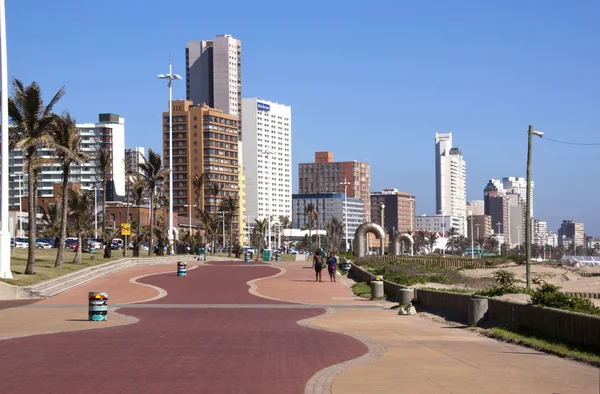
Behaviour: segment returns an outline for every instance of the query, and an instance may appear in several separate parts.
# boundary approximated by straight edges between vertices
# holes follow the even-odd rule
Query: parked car
[[[29,242],[28,238],[21,237],[17,237],[16,239],[15,237],[15,248],[28,248]]]
[[[44,239],[42,238],[37,238],[36,241],[36,248],[49,249],[53,247]]]
[[[65,241],[65,248],[75,250],[77,247],[78,243],[78,239],[76,238],[70,237],[72,238],[67,238]]]

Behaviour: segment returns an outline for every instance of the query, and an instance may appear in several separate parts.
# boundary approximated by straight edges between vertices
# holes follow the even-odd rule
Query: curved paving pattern
[[[275,274],[280,271],[268,266],[240,267],[234,265],[220,264],[216,266],[204,266],[189,272],[187,277],[178,277],[171,273],[145,277],[137,281],[165,289],[167,296],[138,307],[131,305],[120,311],[140,321],[136,324],[97,330],[54,334],[2,341],[0,356],[0,377],[3,391],[14,393],[49,392],[72,393],[90,392],[107,393],[119,392],[138,393],[192,392],[221,393],[303,393],[308,380],[320,370],[361,356],[369,350],[365,345],[351,337],[337,333],[318,330],[299,325],[298,321],[323,315],[324,308],[293,308],[293,304],[256,297],[248,292],[249,282],[256,278]],[[184,307],[196,304],[260,304],[261,308],[237,308],[233,306],[213,308]],[[23,370],[36,379],[22,380]],[[141,308],[155,304],[165,308]],[[178,308],[171,308],[166,304],[180,304]]]

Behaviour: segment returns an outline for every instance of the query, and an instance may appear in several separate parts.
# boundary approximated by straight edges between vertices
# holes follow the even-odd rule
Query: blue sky
[[[467,199],[481,199],[488,179],[506,176],[526,176],[527,127],[530,123],[552,139],[579,142],[600,142],[600,2],[580,0],[576,2],[542,1],[345,1],[228,1],[226,9],[196,1],[169,3],[147,0],[89,2],[77,0],[38,2],[34,6],[23,1],[7,0],[9,75],[27,82],[37,80],[48,98],[64,84],[67,92],[58,109],[68,109],[79,122],[94,122],[100,112],[114,112],[126,118],[126,147],[142,146],[160,149],[160,112],[167,109],[168,92],[165,84],[154,75],[167,72],[170,55],[176,72],[183,75],[186,40],[207,39],[226,32],[243,41],[243,97],[259,97],[293,106],[293,171],[300,161],[313,161],[314,151],[333,150],[335,160],[368,160],[372,167],[372,191],[392,187],[415,194],[418,214],[435,212],[434,133],[452,132],[455,145],[461,148],[467,163]],[[535,184],[535,217],[549,222],[549,229],[556,230],[563,218],[584,222],[587,233],[600,236],[600,214],[598,208],[600,146],[573,146],[535,139],[532,171]],[[185,98],[185,83],[175,84],[174,98]]]

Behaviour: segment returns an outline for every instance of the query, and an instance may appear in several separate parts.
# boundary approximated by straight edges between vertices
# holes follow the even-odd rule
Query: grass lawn
[[[117,259],[122,258],[122,251],[113,251],[111,259],[102,259],[103,251],[93,254],[87,253],[83,253],[82,264],[71,264],[75,255],[75,251],[65,250],[64,268],[58,269],[53,268],[57,252],[57,249],[36,249],[36,275],[24,275],[27,262],[28,249],[11,249],[11,270],[13,275],[13,279],[0,279],[2,281],[9,284],[21,286],[27,286],[70,273],[81,269],[100,264]],[[91,259],[92,255],[96,257],[96,261]],[[129,252],[130,257],[132,252]]]
[[[596,366],[600,366],[600,354],[574,347],[559,341],[548,339],[531,332],[523,330],[510,330],[498,327],[493,327],[485,331],[486,335],[494,338],[521,345],[533,348],[537,350],[576,360],[585,362]]]
[[[358,282],[351,286],[354,293],[354,294],[361,297],[370,299],[371,297],[371,289],[369,285],[365,282]]]

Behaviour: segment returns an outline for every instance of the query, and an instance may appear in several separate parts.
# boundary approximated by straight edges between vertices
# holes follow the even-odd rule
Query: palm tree
[[[220,206],[219,195],[222,190],[222,189],[221,185],[217,182],[212,182],[206,186],[208,186],[208,193],[213,196],[214,196],[214,204],[215,208],[219,207]]]
[[[134,257],[139,257],[139,245],[141,241],[142,235],[141,212],[140,206],[141,206],[144,196],[144,185],[139,180],[139,176],[136,176],[133,181],[132,190],[135,203],[138,209],[137,224],[137,228],[136,235],[134,243]]]
[[[78,242],[76,253],[73,263],[77,264],[81,264],[82,260],[82,250],[83,236],[91,231],[94,213],[94,197],[88,192],[81,193],[71,190],[70,193],[68,202],[69,218],[74,230],[77,234]]]
[[[285,215],[281,215],[278,217],[280,225],[280,229],[281,231],[292,228],[291,227],[291,222],[289,217]],[[281,240],[282,238],[282,242],[284,245],[288,242],[286,237],[282,235]]]
[[[201,175],[194,174],[192,181],[192,185],[197,201],[197,208],[196,206],[197,213],[197,217],[199,220],[200,211],[204,209],[203,199],[204,187],[204,173],[200,174]]]
[[[163,183],[165,178],[169,174],[169,169],[162,169],[162,163],[160,155],[149,148],[148,153],[148,158],[142,156],[143,162],[139,164],[140,173],[140,180],[137,182],[144,187],[150,197],[150,234],[148,256],[151,256],[153,249],[154,223],[152,211],[155,203],[155,198],[159,183]]]
[[[236,216],[239,208],[238,204],[238,200],[236,197],[229,196],[221,201],[221,208],[225,213],[226,222],[229,227],[229,245],[232,246],[233,244],[233,223]],[[228,251],[228,257],[231,257],[232,248],[230,247]]]
[[[60,89],[45,107],[43,101],[40,87],[36,82],[32,82],[29,86],[25,87],[21,80],[15,78],[12,83],[14,91],[13,98],[8,98],[8,110],[10,121],[15,127],[9,128],[10,149],[22,150],[25,160],[28,177],[28,235],[29,239],[28,260],[24,274],[35,274],[35,258],[37,211],[37,172],[34,166],[34,162],[38,157],[38,147],[50,145],[51,139],[49,135],[54,119],[53,108],[64,94],[64,88]]]
[[[430,253],[433,253],[435,249],[435,245],[437,240],[439,237],[437,233],[435,232],[431,232],[427,238],[427,242],[428,248],[430,251]]]
[[[426,245],[426,233],[423,231],[419,231],[415,233],[414,240],[414,248],[415,252],[417,251],[421,251]]]
[[[260,252],[264,249],[265,238],[267,233],[268,223],[268,219],[266,218],[261,220],[255,219],[255,226],[252,233],[252,241],[253,245],[257,245]]]
[[[42,234],[46,237],[59,237],[61,230],[61,208],[59,204],[49,204],[46,211],[41,205],[39,208],[42,213],[41,221],[44,227]]]
[[[456,236],[458,235],[458,231],[455,227],[452,227],[447,231],[446,235],[449,239],[449,244],[451,251],[452,254],[454,254],[456,247],[457,242],[456,241]]]
[[[304,210],[306,225],[309,231],[309,240],[312,244],[312,228],[314,227],[315,211],[315,207],[313,203],[309,203],[305,208]]]
[[[205,230],[206,245],[211,245],[211,254],[215,255],[214,254],[214,239],[218,233],[219,223],[217,219],[209,212],[205,210],[200,210],[200,221],[203,225]]]
[[[327,233],[328,246],[330,252],[337,253],[339,250],[343,235],[344,231],[344,227],[341,221],[334,216],[330,216],[332,217],[325,223],[325,229]]]
[[[62,116],[54,116],[55,121],[50,132],[54,142],[53,146],[57,160],[61,165],[63,174],[62,201],[62,213],[60,229],[60,234],[58,242],[58,249],[54,267],[59,268],[63,267],[65,243],[64,244],[67,234],[67,207],[69,194],[69,180],[71,165],[81,163],[87,159],[88,155],[82,152],[81,141],[75,121],[68,112],[64,112]]]
[[[110,173],[111,165],[111,152],[107,150],[103,145],[97,152],[97,156],[98,164],[102,181],[103,199],[103,211],[102,230],[103,234],[106,228],[106,223],[107,217],[106,213],[107,191],[108,178]]]

